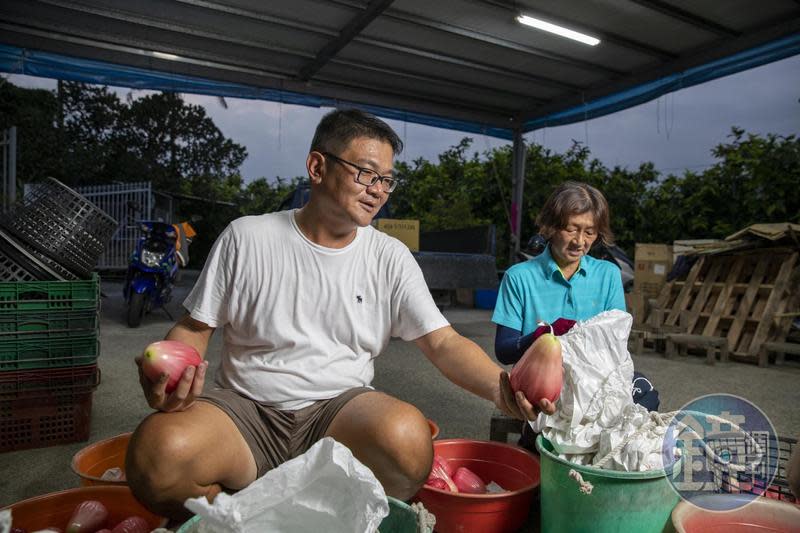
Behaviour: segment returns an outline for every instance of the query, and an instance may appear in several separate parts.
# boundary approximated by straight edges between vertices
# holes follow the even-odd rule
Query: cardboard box
[[[691,240],[675,240],[672,245],[673,249],[673,265],[677,260],[678,256],[687,254],[687,253],[696,251],[699,246],[701,250],[704,245],[710,245],[715,243],[724,242],[718,239],[693,239]]]
[[[373,226],[378,230],[388,234],[396,238],[405,244],[413,252],[419,251],[419,220],[403,219],[393,219],[381,218],[373,221]]]
[[[652,244],[636,243],[635,248],[634,291],[642,294],[644,298],[656,298],[661,288],[666,283],[666,278],[672,267],[673,261],[672,246],[663,244]]]

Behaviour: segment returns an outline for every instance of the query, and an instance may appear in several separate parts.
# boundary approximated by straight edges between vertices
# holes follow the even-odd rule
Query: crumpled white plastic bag
[[[233,495],[220,493],[210,505],[204,497],[185,500],[185,507],[202,517],[198,532],[231,533],[295,533],[302,532],[351,533],[358,532],[373,533],[389,512],[388,500],[382,486],[370,469],[357,460],[347,448],[329,436],[316,443],[305,453],[271,470],[244,489]]]
[[[601,467],[606,469],[626,471],[643,471],[663,468],[662,444],[668,426],[653,425],[650,414],[645,407],[632,403],[624,408],[618,423],[615,427],[601,431],[598,449],[592,461],[593,464],[597,463],[624,441],[628,440],[619,452],[611,456],[607,464]],[[636,436],[630,437],[645,424],[651,425]]]
[[[530,426],[551,442],[556,452],[562,457],[579,464],[594,464],[649,419],[648,410],[633,403],[631,391],[633,364],[626,345],[632,324],[632,315],[619,310],[610,310],[576,324],[569,332],[558,338],[561,342],[564,368],[564,382],[555,413],[551,416],[542,412]],[[657,435],[658,431],[647,431],[632,440],[602,468],[635,471],[659,468],[654,461],[656,455],[660,466],[661,437]]]

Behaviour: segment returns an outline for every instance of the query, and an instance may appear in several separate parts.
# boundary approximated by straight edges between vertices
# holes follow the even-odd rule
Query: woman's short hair
[[[594,187],[583,182],[567,181],[558,186],[549,197],[536,219],[536,223],[539,227],[539,232],[548,240],[558,231],[566,227],[571,216],[589,213],[593,214],[594,224],[600,241],[606,245],[612,245],[614,237],[610,227],[610,212],[608,204],[602,193]]]
[[[389,125],[372,114],[354,108],[350,109],[335,110],[328,113],[323,117],[317,127],[311,144],[310,151],[338,153],[345,149],[352,140],[359,137],[365,137],[382,141],[388,143],[391,147],[395,156],[401,153],[403,148],[403,142]]]

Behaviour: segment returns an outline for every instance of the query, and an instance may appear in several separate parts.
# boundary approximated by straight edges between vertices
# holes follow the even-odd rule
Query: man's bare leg
[[[257,471],[255,460],[246,442],[230,417],[217,407],[207,402],[197,402],[185,411],[170,413],[158,412],[147,417],[138,427],[131,438],[126,459],[126,478],[135,496],[149,509],[161,515],[180,520],[189,514],[182,504],[187,498],[205,496],[211,501],[224,488],[237,490],[245,487],[256,479]]]
[[[414,406],[380,392],[368,392],[357,396],[348,402],[337,414],[326,433],[349,448],[357,459],[370,468],[382,484],[387,494],[402,500],[410,499],[426,480],[431,468],[433,452],[430,430],[424,415]]]

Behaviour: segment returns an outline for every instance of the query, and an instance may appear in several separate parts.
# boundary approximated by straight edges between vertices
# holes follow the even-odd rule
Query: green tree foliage
[[[712,151],[718,162],[702,173],[687,172],[682,176],[670,175],[649,191],[642,204],[642,211],[647,214],[637,232],[639,238],[655,242],[670,242],[676,239],[709,238],[722,238],[753,223],[784,222],[800,223],[800,150],[800,139],[794,136],[787,137],[770,134],[763,136],[748,134],[738,128],[733,128],[728,143],[719,144]]]
[[[0,77],[0,128],[4,130],[12,126],[17,126],[18,151],[17,156],[17,176],[20,181],[39,181],[50,175],[56,177],[61,175],[53,171],[60,170],[63,157],[62,145],[56,123],[59,108],[57,99],[54,93],[47,90],[18,88]]]
[[[18,177],[22,182],[38,181],[50,175],[72,186],[117,182],[151,181],[158,191],[193,195],[211,199],[234,200],[242,188],[242,180],[238,170],[247,156],[246,148],[225,137],[201,107],[185,103],[179,95],[170,93],[157,93],[124,102],[108,88],[72,82],[59,82],[58,91],[21,89],[5,81],[0,87],[0,119],[3,125],[18,125],[21,149],[18,159]]]
[[[185,103],[178,94],[160,93],[123,101],[106,88],[61,82],[58,91],[22,89],[0,79],[0,127],[18,126],[18,178],[21,183],[53,176],[72,186],[121,181],[152,181],[157,190],[174,194],[180,218],[203,215],[196,250],[201,258],[223,226],[236,216],[274,211],[296,186],[298,180],[260,178],[245,184],[238,170],[248,155],[244,147],[225,137],[201,107]],[[631,254],[635,242],[670,242],[677,239],[722,238],[750,224],[761,222],[800,222],[800,141],[796,136],[754,135],[734,127],[728,141],[712,149],[717,163],[704,171],[662,177],[649,162],[634,170],[618,167],[610,169],[592,157],[588,148],[577,142],[561,155],[536,144],[527,146],[521,235],[523,243],[536,233],[535,218],[554,187],[566,180],[586,181],[603,191],[611,206],[612,226],[618,244]],[[478,153],[471,138],[465,138],[431,162],[424,159],[396,163],[403,184],[390,196],[393,217],[420,219],[422,231],[463,228],[486,224],[496,224],[498,265],[507,264],[509,247],[512,156],[510,145]]]
[[[555,186],[567,180],[584,181],[600,189],[608,199],[612,215],[612,227],[617,243],[631,255],[635,242],[671,242],[677,239],[722,238],[750,224],[764,222],[800,222],[800,140],[794,136],[754,135],[733,127],[729,142],[718,145],[712,152],[717,162],[702,173],[690,172],[662,177],[650,162],[634,170],[617,167],[609,169],[596,159],[591,159],[589,149],[577,143],[561,155],[535,144],[528,146],[526,155],[524,199],[522,209],[522,243],[536,233],[535,218]],[[393,217],[420,219],[422,231],[462,228],[487,223],[496,224],[498,265],[507,265],[510,233],[509,212],[503,207],[510,204],[511,148],[507,146],[467,157],[473,140],[466,138],[440,156],[438,165],[419,158],[410,165],[399,162],[398,169],[403,178],[402,186],[392,194]]]
[[[110,176],[114,175],[118,153],[118,138],[122,133],[121,115],[125,107],[114,93],[110,92],[106,87],[85,85],[72,82],[59,82],[56,98],[58,103],[58,109],[55,118],[55,135],[59,138],[61,159],[57,167],[52,169],[50,175],[71,186],[107,183]]]
[[[412,165],[401,162],[397,163],[398,171],[403,180],[402,187],[391,196],[393,216],[416,218],[420,219],[422,227],[432,230],[468,227],[488,223],[492,218],[481,215],[481,205],[477,202],[485,193],[487,187],[484,166],[478,159],[476,154],[468,159],[466,152],[471,142],[471,139],[463,139],[460,144],[449,149],[439,156],[439,164],[433,164],[423,159],[415,160]]]
[[[117,141],[117,167],[114,174],[129,176],[122,181],[141,181],[143,176],[154,184],[155,188],[167,192],[178,192],[232,200],[238,192],[241,185],[238,169],[247,157],[246,148],[226,138],[201,106],[186,104],[179,95],[168,93],[156,93],[134,100],[122,109],[120,116],[121,126]]]
[[[17,163],[18,189],[21,193],[23,183],[40,181],[51,176],[71,186],[124,182],[151,181],[156,191],[172,194],[176,220],[187,220],[199,214],[202,218],[193,222],[199,234],[192,247],[192,264],[200,265],[216,237],[231,220],[244,214],[255,214],[275,210],[294,184],[281,179],[274,183],[262,178],[245,185],[239,170],[247,155],[245,147],[224,136],[202,107],[188,104],[176,93],[154,93],[138,98],[121,99],[107,88],[70,82],[60,82],[56,91],[23,89],[0,79],[0,125],[4,128],[14,125],[18,128],[19,149]]]
[[[511,185],[512,151],[509,145],[480,154],[476,152],[467,157],[472,141],[466,137],[456,146],[442,154],[438,166],[419,158],[412,166],[401,163],[397,167],[403,179],[402,185],[391,195],[393,217],[419,219],[422,231],[463,228],[492,222],[497,228],[497,256],[499,265],[507,265],[509,245]],[[618,241],[624,245],[636,242],[635,229],[642,221],[642,212],[634,207],[657,178],[657,174],[650,163],[633,172],[618,168],[609,171],[598,161],[589,159],[590,151],[577,142],[564,154],[557,154],[539,145],[529,145],[526,152],[524,197],[522,208],[522,234],[523,242],[536,233],[535,218],[555,186],[567,180],[585,181],[604,191],[615,214],[611,222]]]
[[[292,192],[298,183],[300,178],[288,180],[279,177],[273,182],[268,181],[266,178],[262,177],[248,183],[242,190],[239,196],[238,203],[240,210],[243,214],[258,214],[272,212],[278,210],[281,204]]]

